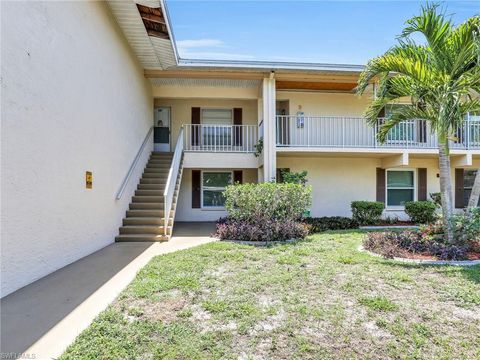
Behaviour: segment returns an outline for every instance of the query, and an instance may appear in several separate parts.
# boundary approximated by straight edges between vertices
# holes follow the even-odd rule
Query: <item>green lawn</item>
[[[153,259],[121,295],[67,350],[61,359],[160,359],[310,359],[366,358],[376,359],[395,358],[422,359],[480,359],[480,266],[468,268],[450,267],[414,266],[371,256],[357,251],[363,235],[355,230],[312,235],[307,241],[264,248],[217,242]]]

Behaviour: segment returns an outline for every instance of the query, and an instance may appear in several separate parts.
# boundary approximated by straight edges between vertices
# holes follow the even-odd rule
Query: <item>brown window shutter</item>
[[[419,168],[418,171],[418,201],[426,201],[427,199],[427,169],[425,168]]]
[[[233,111],[233,124],[236,125],[242,125],[242,120],[243,115],[242,112],[242,108],[234,108]],[[243,134],[242,133],[242,128],[238,126],[235,127],[234,141],[234,145],[237,146],[242,146],[243,139],[242,138]]]
[[[200,208],[201,206],[201,171],[199,170],[192,170],[192,208]]]
[[[233,172],[233,177],[234,183],[238,183],[242,184],[243,182],[243,171],[241,170],[236,170],[234,171]]]
[[[455,207],[458,208],[462,208],[465,206],[464,201],[464,169],[455,169]]]
[[[191,133],[191,146],[195,146],[199,145],[199,139],[200,133],[199,135],[200,130],[200,126],[192,126]],[[198,107],[192,107],[191,110],[191,124],[194,125],[200,125],[200,108]]]
[[[380,168],[376,168],[376,201],[380,202],[385,203],[385,193],[386,189],[385,184],[386,179],[385,178],[385,169]]]

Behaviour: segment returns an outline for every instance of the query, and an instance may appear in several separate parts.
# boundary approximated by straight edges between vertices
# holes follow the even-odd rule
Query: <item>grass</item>
[[[409,265],[375,257],[357,251],[363,235],[361,231],[344,231],[312,235],[307,241],[265,248],[218,242],[158,257],[152,260],[112,305],[95,320],[62,355],[61,359],[138,359],[327,359],[350,358],[383,359],[469,359],[480,358],[480,265],[472,268]]]

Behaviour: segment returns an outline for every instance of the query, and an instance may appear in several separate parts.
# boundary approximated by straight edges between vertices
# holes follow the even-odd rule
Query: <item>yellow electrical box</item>
[[[93,183],[93,175],[91,171],[86,171],[85,180],[86,178],[86,188],[88,189],[92,189]]]

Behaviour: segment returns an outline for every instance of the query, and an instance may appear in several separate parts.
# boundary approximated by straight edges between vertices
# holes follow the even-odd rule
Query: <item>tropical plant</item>
[[[305,185],[306,184],[308,180],[307,179],[308,172],[307,171],[295,172],[291,172],[287,170],[282,170],[281,174],[283,179],[284,184],[285,183],[289,183]]]
[[[358,94],[362,94],[372,82],[378,82],[376,95],[364,114],[372,126],[378,126],[378,115],[386,105],[404,98],[412,99],[410,103],[396,106],[387,120],[379,126],[378,140],[384,143],[390,130],[401,122],[412,119],[420,119],[429,122],[431,130],[437,134],[438,140],[441,197],[442,201],[443,224],[448,242],[454,242],[454,229],[450,219],[453,214],[453,199],[449,145],[449,141],[455,140],[456,130],[463,125],[465,114],[480,111],[480,68],[479,64],[480,52],[480,16],[473,16],[458,26],[454,26],[449,18],[439,8],[437,4],[428,4],[421,9],[421,14],[408,20],[402,34],[397,38],[398,43],[384,54],[369,61],[359,79],[356,90]],[[415,40],[417,34],[422,35],[425,41],[420,43]]]
[[[377,224],[380,220],[384,209],[384,203],[380,202],[372,201],[353,201],[351,203],[352,219],[361,225],[373,225]]]

